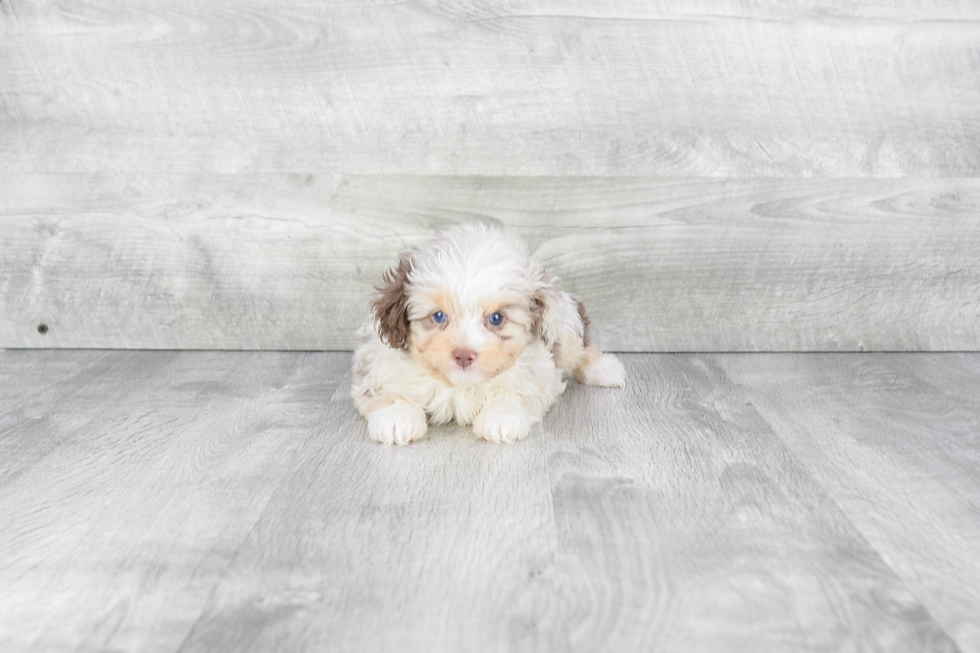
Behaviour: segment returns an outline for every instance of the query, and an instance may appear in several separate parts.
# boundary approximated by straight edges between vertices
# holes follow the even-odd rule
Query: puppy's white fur
[[[387,273],[374,306],[374,317],[360,331],[363,343],[355,353],[354,380],[351,396],[368,423],[369,436],[382,443],[403,445],[424,436],[428,424],[469,423],[478,435],[493,442],[514,442],[523,439],[565,389],[565,375],[573,375],[583,383],[621,388],[625,382],[625,369],[613,355],[601,353],[588,344],[588,322],[581,303],[560,288],[559,281],[531,259],[522,243],[484,225],[457,227],[403,254],[397,267]],[[453,352],[475,352],[475,361],[464,368]],[[492,324],[498,314],[503,317],[503,325]]]

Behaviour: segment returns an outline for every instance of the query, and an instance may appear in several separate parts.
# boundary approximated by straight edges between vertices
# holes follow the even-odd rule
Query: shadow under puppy
[[[360,413],[367,419],[370,436],[380,443],[404,445],[425,435],[428,422],[471,424],[476,434],[492,442],[515,442],[525,437],[565,389],[565,375],[573,375],[583,384],[622,388],[626,371],[615,356],[601,353],[588,343],[588,323],[582,303],[559,287],[559,278],[549,275],[539,263],[530,259],[524,244],[490,227],[467,225],[446,231],[433,240],[401,254],[398,266],[384,274],[380,297],[373,302],[374,318],[359,331],[364,343],[356,350],[352,397]]]

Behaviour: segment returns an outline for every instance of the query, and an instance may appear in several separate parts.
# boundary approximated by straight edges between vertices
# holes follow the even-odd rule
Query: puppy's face
[[[505,293],[460,297],[447,288],[415,288],[409,299],[410,336],[408,345],[410,354],[433,375],[453,385],[465,386],[479,383],[495,376],[512,366],[523,352],[528,342],[531,320],[527,297]]]
[[[404,349],[432,375],[451,385],[470,386],[491,379],[514,365],[530,341],[541,334],[541,317],[547,280],[539,266],[529,260],[523,246],[495,231],[476,226],[452,231],[402,257],[398,267],[386,274],[381,296],[374,305],[380,337],[392,347]]]

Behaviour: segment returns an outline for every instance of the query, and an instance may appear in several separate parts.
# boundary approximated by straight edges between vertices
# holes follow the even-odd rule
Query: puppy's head
[[[530,260],[524,245],[491,228],[480,225],[458,227],[402,255],[397,266],[385,274],[380,295],[374,303],[374,311],[380,337],[391,347],[404,349],[431,374],[452,385],[469,386],[488,380],[513,366],[529,343],[539,337],[550,349],[561,334],[563,313],[556,279],[549,276],[539,264]]]

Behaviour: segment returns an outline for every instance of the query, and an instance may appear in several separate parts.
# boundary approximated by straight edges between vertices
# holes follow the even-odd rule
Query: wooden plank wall
[[[980,338],[980,4],[966,0],[804,0],[792,3],[710,0],[307,2],[281,0],[0,0],[0,347],[347,349],[367,309],[371,287],[399,249],[453,222],[490,221],[516,231],[587,302],[600,343],[611,349],[639,351],[977,350]]]

